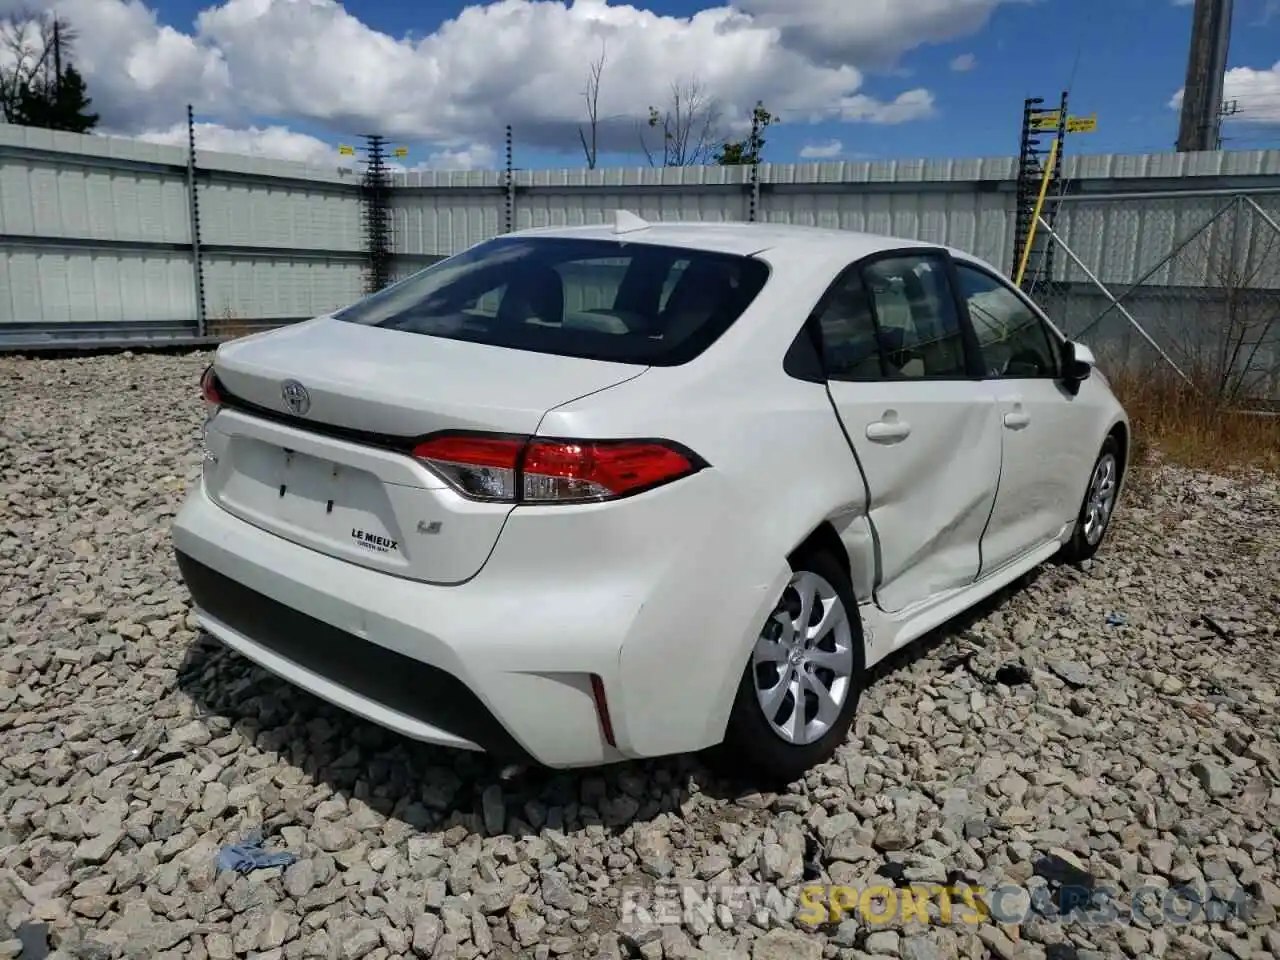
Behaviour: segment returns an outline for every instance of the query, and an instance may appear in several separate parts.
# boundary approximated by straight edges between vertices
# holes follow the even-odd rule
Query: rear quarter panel
[[[841,532],[865,513],[865,492],[858,466],[836,419],[824,385],[794,379],[783,371],[784,354],[833,272],[802,265],[759,298],[735,328],[697,360],[681,367],[651,368],[641,377],[550,411],[539,429],[540,434],[595,438],[660,437],[683,443],[708,461],[722,496],[712,505],[692,497],[682,524],[686,539],[662,553],[661,568],[650,572],[651,590],[619,652],[621,712],[629,717],[628,735],[635,749],[649,755],[692,749],[690,730],[700,731],[696,745],[708,745],[721,739],[735,691],[756,635],[790,575],[787,556],[821,522],[830,518]],[[649,707],[632,712],[626,704]]]

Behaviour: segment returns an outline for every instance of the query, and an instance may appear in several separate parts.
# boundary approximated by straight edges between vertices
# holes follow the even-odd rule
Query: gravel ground
[[[40,923],[62,956],[210,957],[752,957],[1248,957],[1280,954],[1280,493],[1273,478],[1242,483],[1170,470],[1124,502],[1108,545],[1088,569],[1049,566],[883,669],[865,699],[851,742],[837,760],[779,794],[754,792],[713,778],[692,758],[503,782],[485,758],[436,750],[395,737],[298,692],[196,634],[169,547],[166,527],[198,473],[199,375],[209,355],[0,361],[0,959],[20,953],[19,934]],[[948,922],[875,921],[879,900],[816,926],[798,905],[801,888],[814,883],[896,888],[896,903],[924,884],[951,884],[991,916],[958,908]],[[256,828],[298,861],[241,875],[216,869],[217,850]],[[1160,892],[1174,887],[1203,900],[1166,899],[1188,923],[1160,916]],[[1092,891],[1089,909],[1061,916],[1073,892]],[[1115,895],[1120,920],[1095,911],[1108,890]],[[940,895],[929,902],[930,916],[943,920]],[[996,903],[1002,884],[1021,891]]]

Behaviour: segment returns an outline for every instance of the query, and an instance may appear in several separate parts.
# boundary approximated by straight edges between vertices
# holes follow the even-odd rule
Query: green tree
[[[88,112],[91,104],[84,80],[74,66],[66,66],[61,78],[47,88],[42,84],[34,84],[21,90],[19,94],[16,122],[29,126],[80,133],[89,133],[98,124],[98,114]]]
[[[91,103],[83,77],[70,62],[71,45],[75,38],[74,32],[66,22],[48,12],[41,14],[19,13],[0,22],[0,109],[6,122],[81,133],[90,132],[98,124],[99,116],[88,111]]]
[[[717,165],[752,165],[760,162],[765,144],[764,132],[771,125],[781,120],[765,108],[762,102],[758,101],[752,112],[752,128],[747,138],[736,141],[724,141],[713,155],[712,162]]]

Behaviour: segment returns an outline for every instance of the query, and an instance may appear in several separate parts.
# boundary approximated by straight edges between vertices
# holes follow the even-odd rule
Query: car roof
[[[947,249],[937,244],[848,230],[776,223],[658,221],[646,224],[628,214],[621,233],[612,223],[528,229],[505,234],[506,238],[521,237],[567,238],[642,243],[744,255],[753,255],[776,249],[821,246],[826,252],[844,257],[850,261],[884,251],[914,247]]]

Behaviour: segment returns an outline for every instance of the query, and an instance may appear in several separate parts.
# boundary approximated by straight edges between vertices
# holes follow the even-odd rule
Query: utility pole
[[[1177,144],[1178,152],[1218,150],[1221,119],[1223,114],[1223,89],[1231,27],[1233,0],[1195,0],[1192,30]]]
[[[55,72],[55,82],[56,88],[60,87],[62,78],[62,42],[59,19],[55,13],[52,25],[52,51],[54,56]]]

